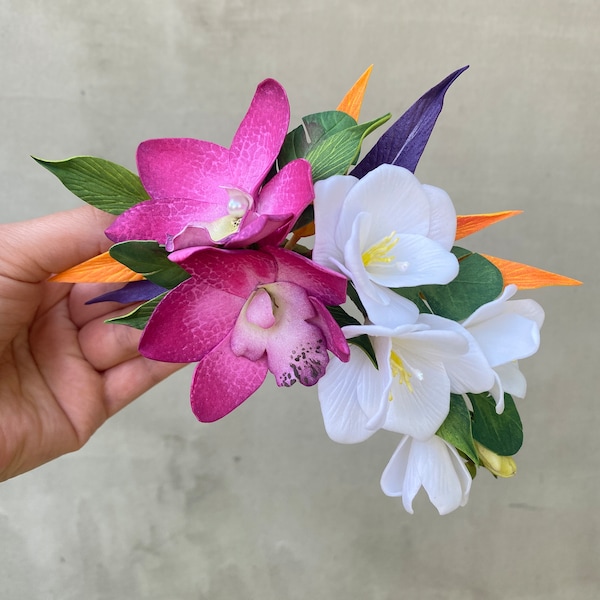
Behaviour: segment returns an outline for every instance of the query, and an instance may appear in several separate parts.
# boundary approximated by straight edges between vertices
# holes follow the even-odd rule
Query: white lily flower
[[[480,307],[462,323],[477,342],[495,374],[495,382],[490,391],[496,402],[496,409],[499,414],[504,410],[504,391],[522,399],[526,393],[526,381],[519,369],[517,361],[530,356],[537,352],[540,342],[540,330],[544,320],[544,311],[538,303],[532,300],[508,300],[517,292],[516,285],[508,285],[500,297]]]
[[[476,344],[461,326],[440,317],[428,318],[421,314],[415,324],[391,328],[379,325],[360,325],[343,327],[344,335],[348,338],[364,334],[370,335],[378,365],[377,370],[365,354],[357,348],[352,349],[350,362],[344,364],[332,357],[327,371],[317,385],[326,430],[333,440],[344,443],[355,443],[366,439],[380,428],[408,435],[420,440],[426,440],[436,433],[448,414],[451,392],[461,393],[466,390],[478,393],[488,390],[494,381],[494,375]]]
[[[371,321],[391,326],[401,323],[414,323],[418,315],[418,308],[412,303],[388,288],[410,287],[429,284],[446,284],[456,277],[458,270],[458,261],[450,251],[455,238],[456,214],[449,196],[441,189],[421,184],[409,170],[393,165],[381,165],[360,179],[350,176],[335,176],[316,183],[314,204],[316,228],[313,261],[342,273],[352,281]]]
[[[381,488],[386,495],[396,497],[401,495],[404,509],[413,515],[412,503],[421,486],[425,489],[432,503],[441,515],[451,512],[467,503],[471,487],[472,478],[457,450],[439,437],[435,436],[423,441],[416,440],[408,436],[404,436],[381,476]]]

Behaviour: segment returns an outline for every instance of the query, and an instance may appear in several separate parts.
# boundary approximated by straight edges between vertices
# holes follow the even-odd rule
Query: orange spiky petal
[[[306,225],[298,229],[292,233],[292,238],[286,243],[285,248],[290,249],[292,248],[297,244],[301,238],[310,236],[314,235],[315,231],[315,227],[314,220]]]
[[[133,271],[110,256],[109,251],[101,254],[53,276],[49,278],[49,281],[57,282],[76,283],[125,283],[133,281],[138,281],[143,279],[142,275]]]
[[[372,64],[360,77],[344,97],[340,104],[338,105],[337,110],[344,112],[352,117],[358,122],[364,96],[373,66]]]
[[[524,211],[518,210],[514,210],[510,211],[504,211],[492,213],[457,216],[457,227],[455,240],[458,240],[477,232],[495,223],[522,213]]]
[[[503,277],[504,285],[514,284],[520,289],[534,289],[549,286],[573,286],[582,285],[581,281],[564,276],[527,265],[483,254],[482,255],[499,269]]]

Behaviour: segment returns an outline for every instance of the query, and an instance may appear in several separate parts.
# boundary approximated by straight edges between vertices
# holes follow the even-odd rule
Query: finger
[[[113,415],[135,399],[158,383],[187,365],[176,363],[163,363],[139,356],[128,361],[122,363],[104,372],[106,409],[109,417]]]
[[[111,244],[104,234],[104,230],[111,224],[115,217],[89,206],[84,206],[79,208],[54,214],[24,222],[2,225],[0,231],[3,241],[3,245],[12,250],[3,255],[1,269],[4,274],[19,281],[34,282],[45,280],[50,274],[60,272],[105,251]]]
[[[112,316],[118,316],[119,312],[112,315],[106,315],[102,318],[98,318],[90,321],[81,328],[78,334],[78,339],[81,350],[87,361],[98,371],[102,372],[139,355],[138,347],[141,331],[125,325],[105,323],[104,318]]]

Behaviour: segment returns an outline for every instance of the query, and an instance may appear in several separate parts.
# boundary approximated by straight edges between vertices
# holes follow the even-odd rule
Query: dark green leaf
[[[358,125],[354,119],[345,113],[337,111],[328,111],[307,116],[303,118],[303,125],[293,130],[287,135],[277,160],[280,169],[286,164],[297,158],[304,158],[311,163],[313,182],[338,174],[345,174],[350,166],[355,163],[358,158],[364,137],[386,122],[390,118],[389,114],[364,124]]]
[[[459,272],[456,278],[447,285],[431,285],[409,288],[395,288],[394,291],[414,302],[421,312],[432,312],[437,315],[457,321],[464,320],[474,312],[479,307],[495,299],[501,294],[503,287],[502,275],[496,266],[482,256],[459,247],[455,247],[451,250],[457,257],[459,261]]]
[[[523,441],[523,432],[522,423],[513,399],[509,394],[505,394],[505,408],[503,414],[497,415],[495,408],[495,401],[488,393],[482,394],[469,394],[473,407],[473,420],[472,429],[474,439],[492,451],[501,456],[513,456],[520,448]]]
[[[103,159],[89,156],[79,156],[60,161],[47,161],[33,156],[34,160],[54,174],[72,193],[93,206],[108,213],[118,215],[134,205],[149,198],[148,194],[143,187],[138,176],[121,166]]]
[[[113,245],[109,251],[111,256],[134,271],[143,275],[147,279],[156,284],[168,289],[172,289],[188,278],[189,274],[181,267],[168,259],[168,255],[164,248],[154,241],[127,241]]]
[[[437,435],[466,455],[475,465],[479,464],[479,458],[474,444],[471,423],[471,415],[462,396],[455,394],[451,394],[450,403],[450,410],[448,416],[437,432]]]
[[[349,344],[352,344],[358,347],[365,352],[375,367],[378,368],[378,365],[373,346],[370,339],[367,334],[361,334],[363,335],[356,336],[347,340]],[[359,321],[350,315],[340,306],[334,306],[332,307],[327,307],[329,311],[336,321],[339,326],[343,327],[347,325],[360,325]]]
[[[106,320],[105,323],[119,324],[126,325],[140,330],[144,329],[148,321],[154,310],[159,303],[165,296],[168,293],[166,292],[144,303],[129,313],[125,315]]]

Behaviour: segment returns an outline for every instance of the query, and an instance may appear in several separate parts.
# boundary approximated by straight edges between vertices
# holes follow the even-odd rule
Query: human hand
[[[100,303],[86,306],[83,302],[103,292],[97,284],[72,284],[46,282],[48,276],[66,269],[106,250],[111,245],[102,232],[115,218],[92,207],[80,208],[21,223],[0,225],[3,252],[0,258],[0,481],[27,471],[63,454],[79,449],[103,422],[151,387],[183,366],[152,361],[139,355],[137,346],[141,332],[126,326],[105,324],[105,319],[123,312],[123,306],[113,303]]]

